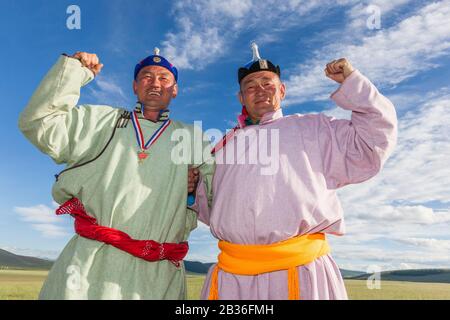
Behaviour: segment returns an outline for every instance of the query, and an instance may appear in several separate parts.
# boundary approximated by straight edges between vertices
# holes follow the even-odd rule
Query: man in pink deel
[[[208,225],[213,235],[218,239],[221,250],[217,264],[211,267],[205,281],[201,299],[287,299],[292,297],[292,287],[296,290],[294,297],[301,299],[347,299],[347,292],[338,267],[329,251],[323,251],[308,263],[281,268],[274,267],[268,272],[241,272],[238,264],[227,269],[230,261],[242,261],[242,270],[256,261],[263,261],[265,247],[273,255],[273,248],[287,248],[284,244],[293,240],[318,235],[322,236],[321,243],[326,244],[326,237],[330,234],[341,236],[345,233],[343,210],[336,193],[338,189],[349,184],[361,183],[373,177],[379,172],[395,146],[397,138],[397,120],[394,106],[373,84],[344,58],[327,63],[324,74],[341,85],[330,98],[341,108],[352,111],[351,120],[336,119],[322,114],[297,114],[284,116],[280,105],[286,94],[286,89],[280,78],[280,68],[268,60],[260,58],[257,47],[253,45],[254,60],[238,71],[238,79],[240,87],[239,100],[244,107],[236,128],[214,147],[216,167],[211,187],[207,178],[201,176],[197,187],[194,207],[198,213],[198,219]],[[242,247],[249,252],[257,247],[259,256],[240,257],[233,260],[231,255],[240,253]],[[297,255],[301,255],[302,248],[298,247],[285,257],[290,261],[295,261]],[[269,154],[277,160],[269,166],[262,160]],[[231,246],[233,251],[227,251]]]

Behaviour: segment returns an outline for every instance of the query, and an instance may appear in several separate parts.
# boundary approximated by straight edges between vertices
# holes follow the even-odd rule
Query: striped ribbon
[[[162,125],[157,129],[146,143],[145,142],[142,130],[137,116],[137,112],[135,110],[132,114],[132,121],[135,132],[138,145],[141,150],[148,150],[156,141],[162,134],[169,125],[170,125],[171,121],[170,119],[163,121]]]

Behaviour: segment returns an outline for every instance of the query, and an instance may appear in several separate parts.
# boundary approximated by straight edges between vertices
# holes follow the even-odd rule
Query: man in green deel
[[[52,268],[40,293],[39,299],[186,299],[186,282],[183,261],[188,249],[187,240],[190,233],[196,226],[196,213],[186,206],[189,164],[198,166],[203,176],[210,177],[213,168],[208,159],[191,156],[189,163],[174,162],[172,149],[178,144],[171,137],[175,130],[187,130],[192,138],[189,144],[204,143],[202,134],[194,134],[194,127],[169,118],[168,106],[178,92],[178,70],[155,49],[155,53],[136,64],[133,87],[139,102],[133,112],[108,106],[76,105],[80,95],[80,88],[90,82],[101,70],[103,66],[95,54],[79,52],[71,56],[63,55],[48,73],[20,116],[19,127],[26,137],[43,152],[47,154],[57,163],[67,163],[66,169],[58,175],[52,191],[54,200],[60,204],[57,214],[70,214],[74,217],[76,234],[65,247]]]

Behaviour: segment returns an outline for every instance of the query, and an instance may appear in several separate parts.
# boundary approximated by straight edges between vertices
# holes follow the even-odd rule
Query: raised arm
[[[351,68],[345,78],[341,73],[341,87],[330,97],[342,108],[352,111],[351,120],[341,120],[321,115],[319,119],[319,141],[323,162],[323,168],[327,184],[331,188],[338,188],[353,183],[357,183],[367,180],[378,173],[396,145],[397,137],[397,120],[395,108],[388,98],[382,95],[372,83],[357,70]],[[335,67],[331,69],[327,66],[326,72],[329,77],[337,81],[332,73],[342,71],[343,68]]]
[[[114,127],[113,120],[119,112],[112,112],[112,108],[103,106],[99,107],[84,106],[76,107],[80,96],[80,88],[90,82],[102,67],[95,55],[90,55],[86,53],[78,53],[71,57],[62,55],[41,82],[28,104],[19,117],[19,128],[30,141],[43,152],[49,155],[58,163],[73,163],[88,155],[89,151],[93,151],[92,146],[96,146],[96,142],[104,137],[100,130],[106,126]]]

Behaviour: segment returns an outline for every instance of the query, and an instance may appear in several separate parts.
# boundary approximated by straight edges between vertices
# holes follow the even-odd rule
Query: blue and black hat
[[[261,59],[259,53],[257,44],[253,42],[251,45],[253,53],[253,59],[243,67],[239,68],[238,73],[238,81],[239,83],[248,75],[255,72],[262,71],[270,71],[276,73],[280,78],[281,76],[280,66],[276,66],[270,61],[266,59]]]
[[[154,65],[163,67],[170,71],[174,76],[176,83],[178,80],[178,71],[176,67],[174,66],[166,59],[159,54],[160,50],[156,47],[154,50],[154,55],[151,55],[147,57],[140,62],[135,66],[134,75],[134,79],[136,80],[138,74],[141,69],[147,66]]]

